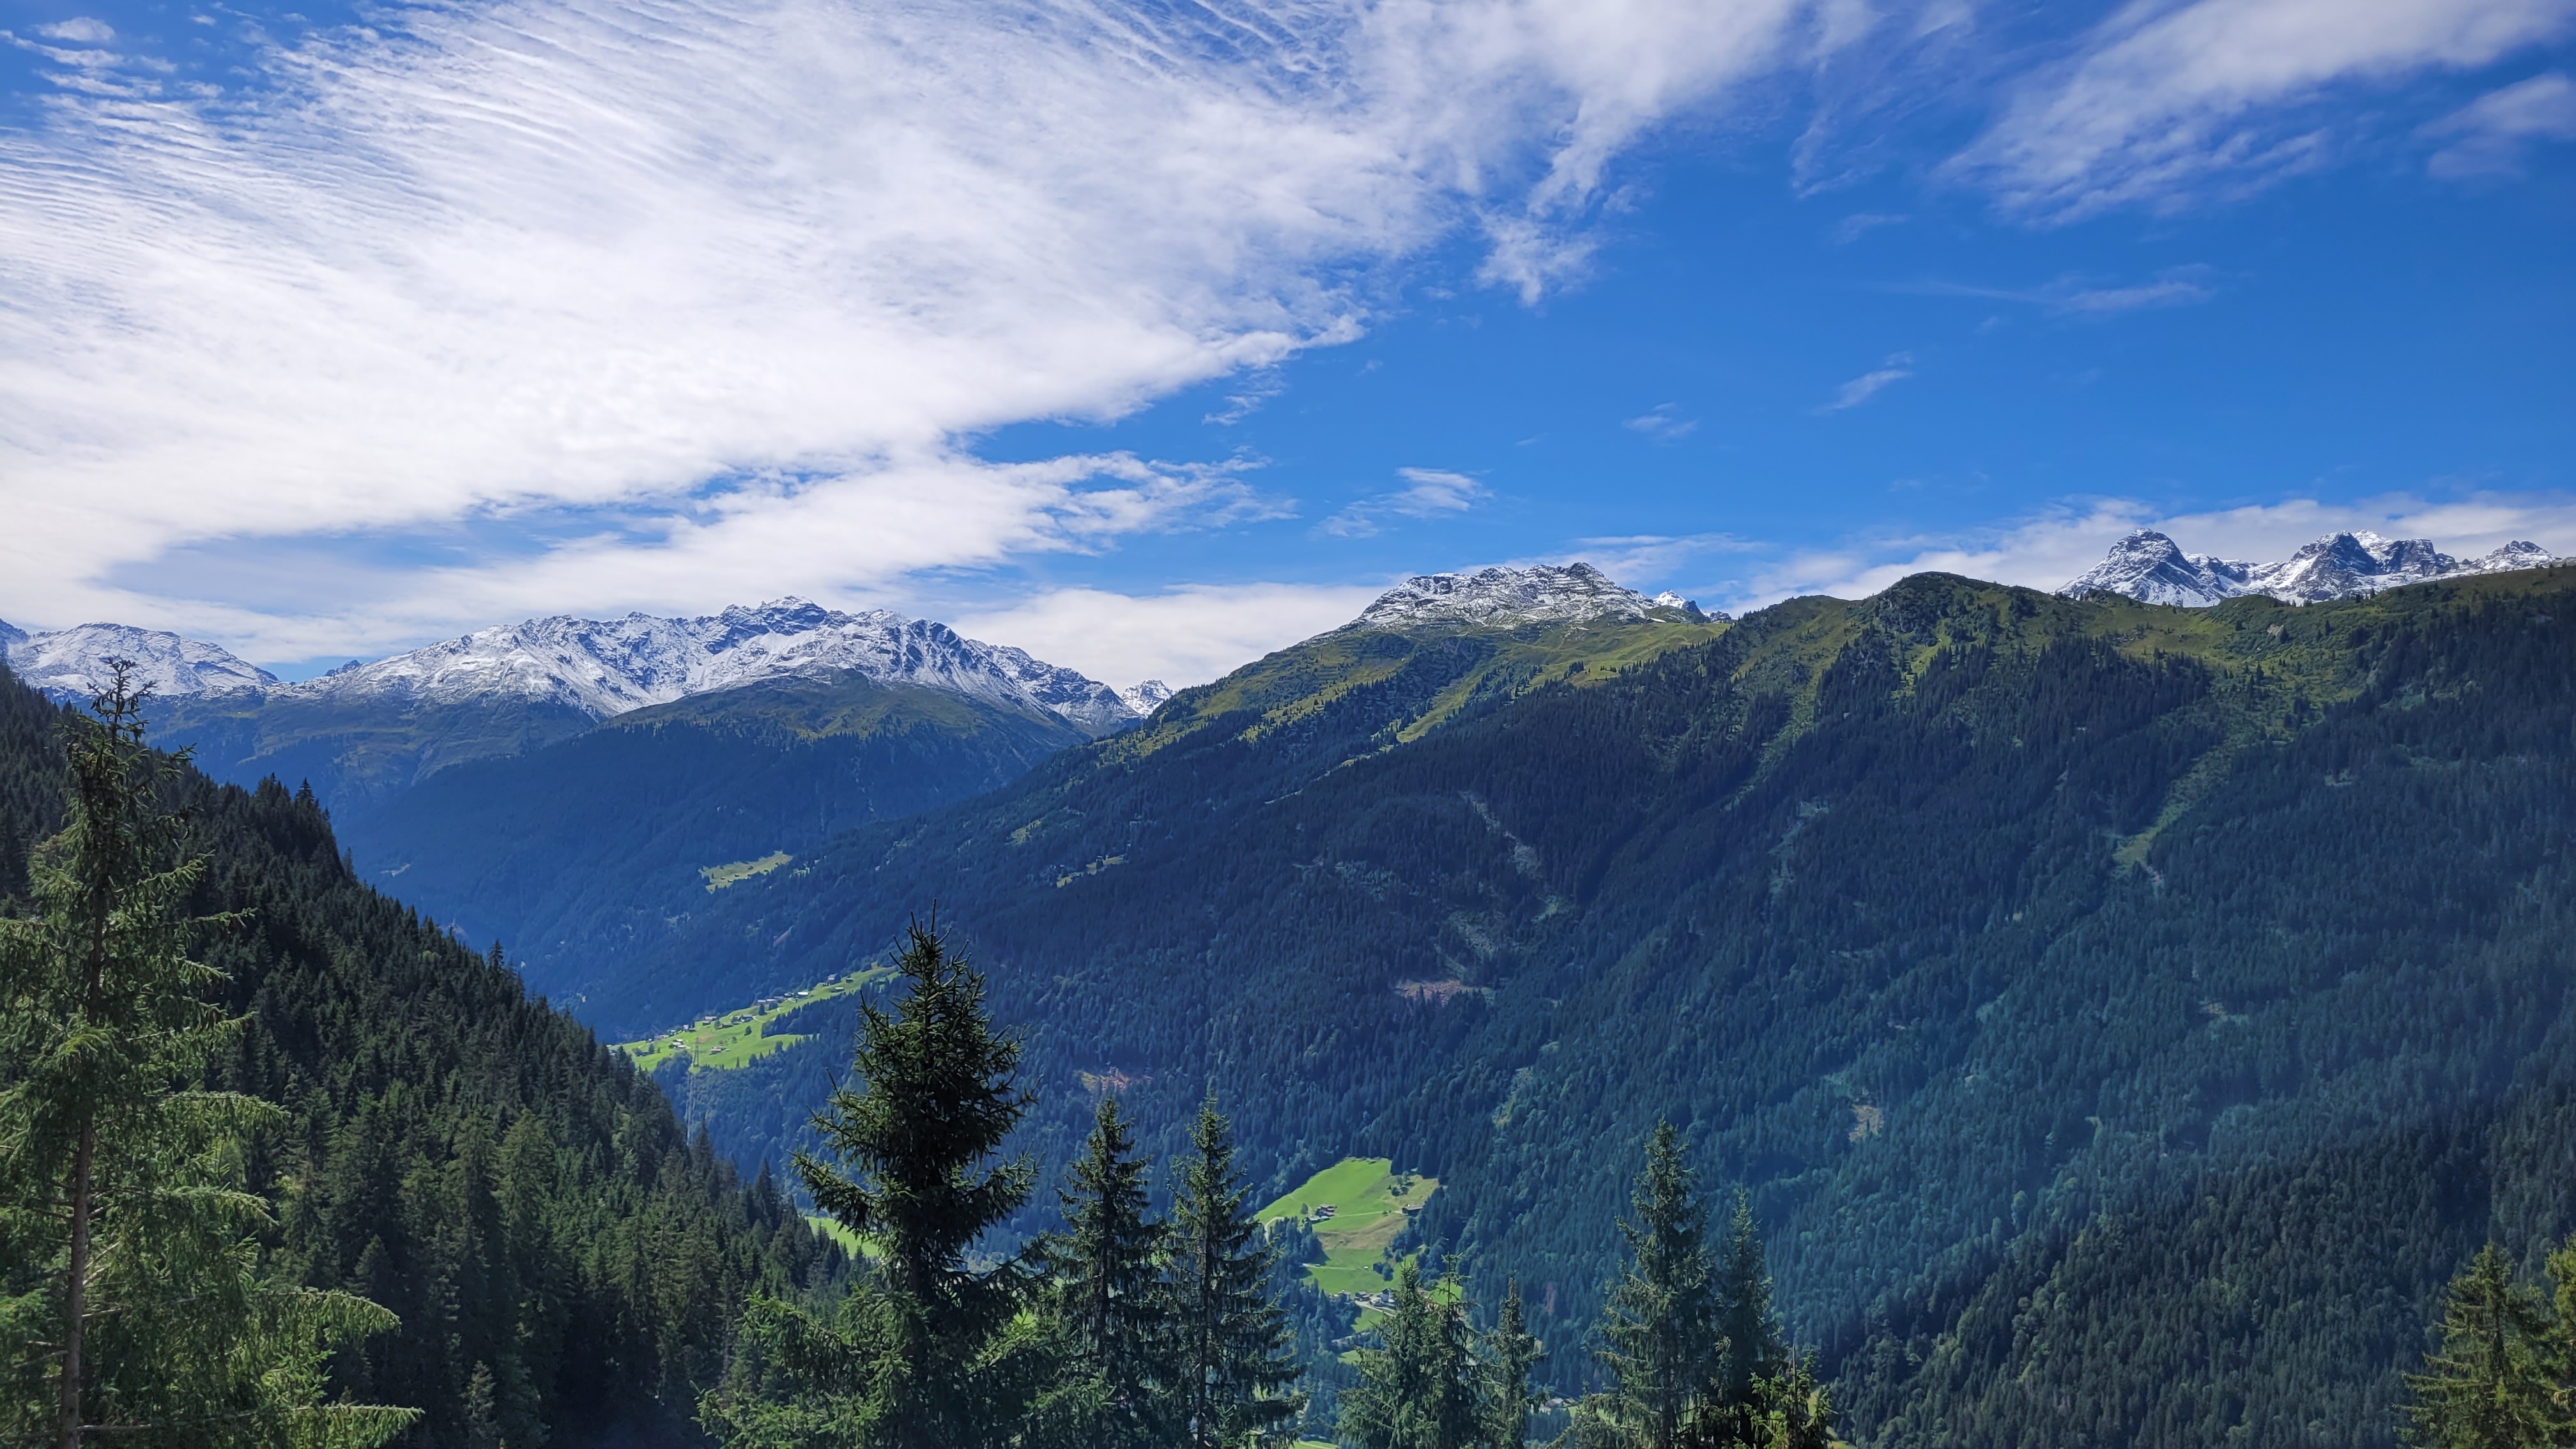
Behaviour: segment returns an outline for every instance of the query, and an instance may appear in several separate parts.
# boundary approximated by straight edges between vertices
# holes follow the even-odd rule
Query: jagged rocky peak
[[[2261,594],[2293,603],[2322,602],[2437,579],[2537,567],[2557,561],[2547,550],[2527,541],[2513,541],[2479,558],[2464,560],[2440,552],[2429,539],[2392,540],[2365,530],[2328,534],[2297,550],[2289,559],[2268,563],[2245,563],[2183,552],[2169,536],[2150,530],[2137,530],[2115,543],[2103,562],[2060,588],[2059,593],[2076,599],[2109,592],[2150,603],[2198,607],[2249,594]]]
[[[107,685],[111,660],[128,659],[137,666],[136,678],[160,697],[251,690],[277,685],[278,678],[216,645],[167,632],[106,623],[92,623],[57,631],[28,633],[0,623],[0,652],[19,679],[56,700],[85,701]]]
[[[2150,603],[2202,607],[2241,593],[2247,566],[2206,555],[2187,555],[2170,536],[2143,528],[2115,542],[2105,560],[2057,591],[2066,596],[2080,599],[2099,593],[2115,593]]]
[[[1696,606],[1674,594],[1652,599],[1616,583],[1588,563],[1517,568],[1494,566],[1471,572],[1414,576],[1382,595],[1345,629],[1397,631],[1428,626],[1508,627],[1589,619],[1643,620],[1667,609],[1703,619]]]

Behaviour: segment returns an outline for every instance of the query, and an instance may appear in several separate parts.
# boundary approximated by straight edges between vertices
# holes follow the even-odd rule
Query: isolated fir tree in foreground
[[[1721,1370],[1726,1343],[1721,1333],[1714,1269],[1706,1242],[1706,1210],[1696,1197],[1694,1175],[1684,1162],[1677,1131],[1667,1121],[1658,1126],[1647,1147],[1647,1160],[1631,1199],[1636,1220],[1620,1224],[1631,1254],[1631,1267],[1606,1301],[1602,1329],[1609,1346],[1599,1356],[1618,1384],[1615,1395],[1594,1398],[1590,1406],[1643,1449],[1677,1449],[1694,1412],[1709,1399],[1713,1375]]]
[[[1161,1267],[1164,1226],[1146,1218],[1148,1162],[1136,1156],[1132,1136],[1114,1098],[1103,1097],[1083,1156],[1068,1169],[1070,1187],[1060,1193],[1069,1229],[1044,1248],[1052,1303],[1064,1336],[1058,1386],[1050,1392],[1052,1435],[1096,1449],[1172,1444],[1175,1439],[1174,1343],[1162,1316]]]
[[[883,1445],[888,1449],[954,1449],[1007,1442],[1039,1389],[1037,1348],[1014,1326],[1029,1288],[1017,1260],[980,1268],[968,1259],[979,1239],[1028,1199],[1034,1171],[1026,1160],[992,1161],[1032,1099],[1016,1082],[1020,1045],[995,1031],[983,1008],[983,980],[947,951],[935,930],[914,924],[895,963],[910,987],[891,1017],[872,1004],[864,1006],[852,1085],[837,1089],[813,1121],[849,1176],[802,1152],[794,1164],[817,1206],[876,1247],[874,1281],[855,1288],[828,1322],[789,1302],[762,1299],[746,1313],[741,1347],[729,1381],[702,1401],[701,1420],[728,1445]]]
[[[1234,1163],[1230,1125],[1210,1100],[1200,1110],[1191,1133],[1192,1154],[1183,1164],[1174,1206],[1165,1313],[1173,1339],[1181,1397],[1175,1411],[1189,1446],[1234,1446],[1268,1435],[1297,1418],[1303,1397],[1286,1391],[1302,1372],[1289,1351],[1292,1337],[1285,1315],[1268,1289],[1273,1250],[1247,1206],[1248,1192]]]
[[[395,1325],[392,1315],[361,1298],[270,1283],[261,1275],[257,1235],[273,1224],[266,1202],[242,1189],[246,1136],[284,1114],[250,1097],[195,1089],[211,1057],[231,1044],[241,1028],[204,999],[227,978],[186,955],[192,935],[225,922],[182,914],[205,866],[181,855],[183,822],[159,803],[184,762],[148,751],[130,664],[118,661],[110,687],[69,728],[69,822],[32,860],[33,919],[0,921],[0,1373],[7,1374],[0,1438],[67,1449],[94,1442],[367,1447],[387,1441],[418,1417],[412,1410],[324,1402],[324,1365],[333,1348]]]
[[[2405,1378],[2416,1402],[2405,1407],[2409,1441],[2426,1449],[2540,1449],[2576,1443],[2576,1327],[2569,1319],[2576,1306],[2576,1239],[2549,1260],[2560,1306],[2555,1322],[2538,1295],[2514,1281],[2512,1262],[2496,1244],[2488,1243],[2451,1285],[2439,1331],[2441,1345],[2428,1356],[2424,1372]]]
[[[1631,1255],[1630,1266],[1607,1300],[1601,1332],[1609,1345],[1598,1355],[1616,1383],[1612,1392],[1587,1396],[1577,1407],[1569,1436],[1580,1449],[1823,1449],[1835,1443],[1836,1414],[1806,1359],[1787,1352],[1769,1309],[1770,1283],[1749,1202],[1739,1196],[1723,1261],[1713,1258],[1706,1239],[1706,1216],[1676,1130],[1666,1121],[1655,1130],[1631,1201],[1635,1219],[1621,1224]]]

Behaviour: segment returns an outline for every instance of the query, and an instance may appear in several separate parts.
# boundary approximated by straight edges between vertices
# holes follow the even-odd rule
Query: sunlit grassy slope
[[[1388,1289],[1391,1278],[1379,1276],[1377,1265],[1383,1262],[1391,1269],[1415,1255],[1394,1258],[1389,1251],[1408,1219],[1407,1209],[1419,1210],[1439,1187],[1438,1180],[1417,1174],[1396,1174],[1388,1158],[1347,1158],[1323,1170],[1258,1212],[1259,1219],[1306,1218],[1325,1250],[1326,1262],[1307,1266],[1308,1277],[1323,1293],[1337,1295],[1376,1293]],[[1332,1215],[1318,1220],[1316,1211],[1329,1207]]]
[[[891,967],[874,967],[847,974],[773,1000],[768,1006],[752,1005],[706,1016],[691,1024],[634,1041],[619,1043],[614,1048],[629,1055],[648,1074],[678,1054],[687,1057],[692,1071],[735,1069],[808,1039],[804,1034],[764,1034],[770,1023],[791,1012],[854,993],[893,976]]]
[[[700,874],[706,883],[705,890],[713,892],[756,876],[765,874],[789,863],[794,858],[785,851],[774,851],[762,857],[702,868]]]

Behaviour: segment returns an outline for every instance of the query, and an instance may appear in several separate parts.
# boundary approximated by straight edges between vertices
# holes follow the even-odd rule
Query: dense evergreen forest
[[[612,1026],[648,1026],[878,961],[901,980],[776,1023],[817,1039],[740,1071],[671,1074],[687,1113],[484,954],[354,881],[311,794],[163,781],[205,863],[169,904],[201,919],[208,1002],[245,1023],[189,1080],[246,1102],[241,1151],[188,1160],[256,1205],[258,1281],[323,1294],[285,1342],[358,1404],[417,1409],[416,1443],[826,1443],[1186,1443],[1295,1428],[1381,1449],[1506,1445],[1542,1423],[1568,1446],[2268,1444],[2561,1444],[2576,1310],[2576,1013],[2568,873],[2576,819],[2576,571],[2544,569],[2294,609],[2256,598],[2189,612],[1920,576],[1862,603],[1799,600],[1731,624],[1331,635],[1177,699],[1142,730],[1065,752],[983,800],[853,832],[789,870],[735,884],[637,955]],[[1295,1285],[1311,1242],[1242,1211],[1326,1163],[1363,1153],[1436,1177],[1383,1314],[1362,1333]],[[58,913],[64,717],[22,690],[0,694],[0,884],[14,921]],[[6,1291],[20,1393],[42,1376],[43,1261],[13,1247]],[[1232,1368],[1173,1368],[1175,1303],[1234,1303]],[[822,1209],[875,1255],[853,1263],[805,1227]],[[1232,1408],[1173,1412],[1186,1385],[1222,1381]],[[12,1243],[47,1242],[44,1214],[13,1198]],[[10,1054],[0,1087],[23,1096],[38,1057]],[[907,930],[936,901],[948,943]]]
[[[2576,1223],[2546,1166],[2569,1155],[2549,1084],[2569,1041],[2568,844],[2576,825],[2576,574],[2546,569],[2295,609],[2256,597],[2192,612],[1920,576],[1862,603],[1801,599],[1693,637],[1598,631],[1331,636],[1179,697],[1141,731],[1069,752],[985,801],[855,833],[790,877],[738,886],[636,962],[626,1024],[641,1028],[882,955],[909,909],[934,898],[990,973],[997,1014],[1030,1024],[1031,1139],[1047,1172],[1073,1158],[1089,1124],[1086,1078],[1125,1080],[1140,1142],[1172,1151],[1211,1080],[1273,1191],[1346,1153],[1385,1154],[1446,1184],[1418,1224],[1424,1242],[1479,1283],[1518,1279],[1543,1336],[1587,1333],[1602,1310],[1633,1145],[1668,1114],[1715,1183],[1744,1185],[1771,1245],[1782,1313],[1866,1422],[1978,1425],[1997,1442],[2060,1443],[2009,1406],[2051,1336],[1952,1337],[1954,1323],[2017,1323],[2035,1284],[2065,1282],[2069,1325],[2137,1300],[2242,1351],[2142,1369],[2154,1356],[2051,1353],[2067,1401],[2098,1406],[2088,1442],[2125,1442],[2169,1421],[2272,1443],[2390,1443],[2399,1381],[2449,1275],[2491,1234],[2523,1263]],[[2248,1249],[2220,1225],[2277,1211],[2303,1183],[2333,1200],[2384,1203],[2379,1232],[2229,1276]],[[783,1087],[824,1068],[794,1049],[743,1073],[674,1080],[723,1141],[790,1146]],[[2371,1163],[2440,1162],[2438,1192]]]
[[[708,895],[704,867],[805,850],[868,821],[908,815],[996,789],[1085,737],[1062,719],[918,686],[882,684],[854,675],[772,680],[632,711],[548,747],[450,765],[371,809],[333,811],[341,840],[369,878],[477,940],[502,938],[522,972],[567,1003],[577,1002],[599,963],[662,933],[666,918],[687,912]]]
[[[736,1318],[753,1292],[789,1299],[830,1292],[849,1270],[842,1252],[814,1234],[766,1175],[746,1186],[701,1136],[690,1142],[660,1093],[574,1021],[528,996],[498,955],[475,952],[351,877],[315,800],[271,783],[249,792],[179,770],[154,788],[185,825],[165,864],[203,857],[175,908],[182,917],[215,918],[191,945],[216,1016],[241,1023],[195,1065],[195,1088],[270,1103],[204,1187],[248,1194],[268,1224],[251,1238],[261,1281],[345,1293],[388,1309],[400,1325],[347,1342],[330,1362],[330,1384],[361,1402],[422,1410],[400,1442],[422,1446],[645,1445],[696,1442],[695,1393],[719,1374]],[[66,822],[65,712],[0,677],[0,894],[13,918],[32,909],[31,850]],[[10,1339],[9,1442],[39,1441],[19,1414],[33,1401],[61,1285],[47,1286],[44,1211],[12,1197],[0,1281]],[[98,1381],[156,1373],[162,1343],[107,1337],[92,1358]],[[47,1055],[0,1053],[0,1093],[21,1106]],[[151,1220],[130,1213],[105,1225],[135,1246],[156,1243]],[[95,1442],[232,1443],[212,1434],[102,1435]],[[155,1160],[126,1173],[139,1186],[198,1170]],[[13,1132],[10,1187],[30,1191],[25,1138]],[[12,977],[11,1030],[32,1030],[23,978]]]

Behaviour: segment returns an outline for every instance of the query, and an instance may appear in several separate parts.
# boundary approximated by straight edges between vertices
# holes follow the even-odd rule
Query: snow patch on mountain
[[[1470,573],[1445,573],[1412,577],[1383,594],[1344,629],[1350,631],[1402,631],[1429,626],[1514,627],[1527,624],[1599,619],[1637,622],[1665,610],[1703,618],[1696,606],[1670,593],[1654,600],[1616,583],[1586,562],[1560,566],[1490,567]]]
[[[2361,595],[2438,579],[2538,567],[2557,561],[2546,550],[2526,541],[2513,541],[2483,556],[2466,561],[2440,552],[2429,539],[2392,540],[2365,530],[2324,535],[2278,563],[2246,563],[2184,552],[2169,535],[2140,529],[2115,543],[2103,561],[2056,591],[2071,599],[2111,593],[2155,604],[2202,607],[2236,597],[2260,593],[2290,603],[2307,603]]]
[[[135,679],[159,696],[234,692],[278,685],[277,677],[214,645],[172,633],[105,623],[91,623],[64,630],[29,633],[0,622],[0,653],[21,681],[58,701],[84,702],[105,688],[110,676],[109,660],[125,659],[135,663]]]

